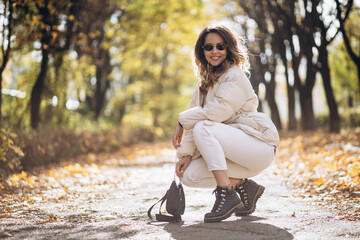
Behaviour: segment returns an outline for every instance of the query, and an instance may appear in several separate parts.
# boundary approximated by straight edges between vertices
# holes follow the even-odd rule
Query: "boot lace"
[[[238,187],[239,191],[239,192],[241,199],[243,202],[246,208],[250,207],[249,206],[248,198],[247,193],[245,190],[243,185],[241,185]]]
[[[213,195],[215,192],[216,200],[212,209],[211,212],[218,212],[222,210],[220,209],[224,206],[225,202],[225,197],[226,189],[223,189],[218,187],[213,191]]]

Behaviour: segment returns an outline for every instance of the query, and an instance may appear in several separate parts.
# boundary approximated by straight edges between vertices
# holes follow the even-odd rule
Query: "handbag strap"
[[[159,211],[161,214],[161,207],[167,198],[167,194],[163,197],[150,207],[147,214],[148,216],[151,220],[153,219],[151,215],[151,212],[154,206],[158,204],[160,201],[161,203]]]
[[[181,217],[181,215],[177,214],[173,216],[166,215],[161,213],[161,209],[163,204],[167,198],[167,193],[164,197],[159,200],[154,204],[150,207],[147,213],[147,214],[150,219],[150,220],[154,220],[153,219],[151,215],[151,212],[154,206],[161,202],[159,209],[159,214],[156,214],[155,216],[157,221],[162,222],[178,222],[182,220]]]
[[[152,221],[153,219],[151,215],[151,212],[155,205],[156,205],[160,202],[159,212],[160,213],[155,215],[157,221],[164,222],[177,222],[181,221],[181,215],[179,214],[172,216],[162,214],[161,211],[162,206],[167,199],[168,195],[168,191],[163,197],[150,207],[147,213],[148,216]],[[176,172],[177,154],[177,148],[174,160],[174,174],[173,181],[177,182],[176,181]],[[181,180],[179,177],[180,183],[181,185]]]
[[[173,181],[176,181],[176,165],[177,161],[178,149],[176,149],[176,151],[174,159],[174,172]],[[181,185],[181,178],[179,178],[180,183]]]
[[[181,217],[181,215],[177,214],[173,216],[166,215],[162,214],[156,214],[156,220],[160,222],[178,222],[182,220]]]

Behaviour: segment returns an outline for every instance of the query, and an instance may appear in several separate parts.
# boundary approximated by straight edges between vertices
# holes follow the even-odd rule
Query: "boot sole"
[[[234,214],[237,216],[246,216],[253,213],[255,211],[256,205],[256,204],[258,200],[262,195],[264,193],[265,187],[264,187],[261,185],[259,185],[258,191],[256,193],[254,203],[253,202],[252,208],[251,208],[247,210],[242,211],[238,211]]]
[[[241,201],[240,203],[235,206],[226,213],[220,216],[207,218],[204,218],[204,222],[206,223],[219,222],[228,218],[235,212],[240,209],[243,205]]]

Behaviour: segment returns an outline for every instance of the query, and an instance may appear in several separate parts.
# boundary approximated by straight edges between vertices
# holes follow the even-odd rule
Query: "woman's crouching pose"
[[[216,201],[211,211],[205,215],[204,222],[219,222],[229,217],[234,213],[238,216],[248,215],[254,212],[257,201],[264,191],[264,187],[249,179],[258,174],[270,165],[274,157],[276,148],[279,142],[279,136],[276,128],[268,116],[257,111],[258,99],[247,76],[249,65],[247,51],[245,47],[227,27],[220,25],[207,26],[201,33],[195,47],[195,59],[199,81],[193,94],[190,109],[179,114],[173,137],[173,144],[178,150],[177,174],[185,185],[193,187],[215,187]]]

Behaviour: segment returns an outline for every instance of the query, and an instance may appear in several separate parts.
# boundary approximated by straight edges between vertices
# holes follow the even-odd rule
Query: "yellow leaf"
[[[318,177],[320,178],[314,178],[314,185],[318,187],[319,186],[323,185],[325,182],[323,177]]]
[[[355,176],[357,177],[354,177],[352,181],[356,184],[360,184],[360,177],[359,176]]]
[[[349,173],[351,176],[359,176],[360,172],[360,162],[355,162],[353,166]]]
[[[34,185],[34,181],[33,177],[29,177],[28,179],[27,177],[27,181],[28,185],[33,186]]]
[[[24,179],[28,176],[27,175],[26,172],[22,171],[20,175],[21,178]]]

